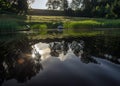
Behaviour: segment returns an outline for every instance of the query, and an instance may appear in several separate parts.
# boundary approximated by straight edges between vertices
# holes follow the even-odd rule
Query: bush
[[[12,20],[0,20],[0,32],[14,32],[20,29],[21,27],[18,23]]]
[[[45,34],[47,33],[47,25],[45,24],[41,24],[40,27],[40,33],[44,35]]]
[[[47,32],[47,25],[45,24],[34,24],[36,25],[32,25],[31,28],[33,31],[36,31],[40,33],[41,34],[46,34]]]
[[[39,28],[40,24],[34,24],[36,25],[32,25],[31,28],[33,31],[39,31],[40,27]]]

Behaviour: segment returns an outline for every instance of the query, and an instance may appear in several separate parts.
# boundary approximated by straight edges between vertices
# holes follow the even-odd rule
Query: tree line
[[[64,11],[64,15],[69,16],[88,17],[96,17],[113,18],[120,18],[120,0],[71,0],[71,2],[70,2],[67,0],[47,0],[47,1],[46,5],[49,10],[59,10]],[[29,7],[29,5],[35,1],[36,0],[0,0],[0,11],[7,11],[19,13],[27,13],[27,11]]]
[[[56,9],[60,10],[64,10],[65,11],[65,15],[71,16],[86,17],[97,17],[112,18],[120,18],[120,0],[72,0],[71,3],[68,3],[68,0],[48,0],[46,6],[47,4],[48,9],[52,10],[56,10]]]

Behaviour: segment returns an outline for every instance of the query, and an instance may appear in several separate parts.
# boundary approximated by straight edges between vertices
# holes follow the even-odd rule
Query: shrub
[[[45,24],[41,24],[40,27],[40,33],[44,35],[45,34],[47,33],[47,25]]]
[[[33,30],[37,30],[41,28],[39,28],[40,24],[34,24],[36,25],[32,25],[31,28]]]
[[[47,25],[45,24],[34,24],[36,25],[32,25],[31,28],[33,31],[36,31],[40,33],[41,34],[46,34],[47,32]]]

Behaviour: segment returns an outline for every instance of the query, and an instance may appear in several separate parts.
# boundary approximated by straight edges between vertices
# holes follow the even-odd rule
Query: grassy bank
[[[27,18],[26,23],[32,25],[30,26],[37,24],[42,24],[40,23],[44,24],[43,23],[47,25],[48,29],[50,28],[54,29],[52,28],[56,28],[59,23],[62,23],[64,26],[64,28],[81,29],[79,28],[120,28],[120,19],[109,19],[93,18],[86,18],[76,17],[72,17],[56,16],[27,16]]]
[[[59,23],[62,23],[64,26],[64,28],[72,28],[76,29],[83,28],[120,28],[120,19],[110,19],[94,18],[89,18],[77,17],[73,17],[57,16],[39,16],[31,15],[33,16],[28,15],[26,16],[12,15],[0,15],[0,21],[6,20],[10,20],[16,22],[18,22],[20,26],[28,24],[32,26],[38,24],[42,24],[46,25],[48,29],[52,28],[52,29],[57,27]]]
[[[110,19],[92,18],[87,18],[73,17],[55,16],[27,16],[9,15],[0,15],[0,32],[13,32],[17,30],[21,30],[25,28],[25,25],[30,25],[31,29],[31,31],[35,32],[28,35],[29,38],[33,38],[37,39],[42,38],[42,39],[49,38],[54,38],[58,37],[59,38],[71,36],[88,36],[105,35],[120,35],[120,29],[115,30],[115,28],[120,28],[120,19]],[[56,34],[53,30],[52,34],[48,34],[47,31],[50,29],[56,29],[59,24],[63,24],[64,29],[63,33],[59,34],[60,33]],[[108,30],[111,28],[113,28],[112,30]],[[100,30],[101,29],[103,30]]]

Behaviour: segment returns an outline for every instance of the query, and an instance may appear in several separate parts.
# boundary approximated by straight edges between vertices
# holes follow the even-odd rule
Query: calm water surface
[[[86,38],[82,39],[80,38],[76,38],[64,40],[52,41],[48,43],[49,42],[41,42],[37,43],[34,45],[32,45],[32,52],[31,50],[32,56],[31,54],[28,58],[26,57],[17,57],[17,60],[15,57],[5,58],[1,58],[0,69],[0,85],[3,86],[49,86],[54,85],[59,86],[57,85],[64,86],[120,86],[120,53],[119,55],[120,47],[120,41],[119,37],[94,37],[90,38]]]

